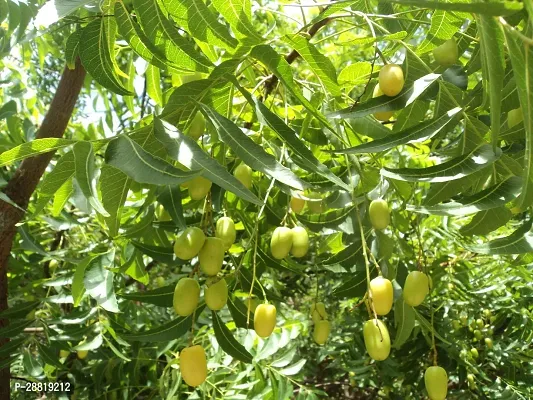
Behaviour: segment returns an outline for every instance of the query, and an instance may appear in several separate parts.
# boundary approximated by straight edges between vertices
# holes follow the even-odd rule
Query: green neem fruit
[[[381,276],[379,276],[371,280],[370,285],[370,289],[372,296],[372,301],[377,315],[387,315],[390,311],[392,307],[394,295],[393,291],[393,287],[391,281]]]
[[[474,359],[477,359],[479,357],[479,353],[477,349],[476,348],[472,348],[470,351],[471,354]]]
[[[197,307],[200,295],[200,286],[196,280],[192,278],[181,278],[178,282],[175,288],[173,300],[173,307],[177,314],[181,316],[188,316],[192,314]]]
[[[385,111],[381,112],[377,112],[372,115],[379,121],[388,121],[393,116],[394,112],[395,111]],[[379,84],[377,84],[374,88],[373,94],[373,98],[375,98],[383,96],[384,94],[381,90]]]
[[[322,198],[322,195],[318,193],[310,192],[312,193],[307,194],[308,199],[319,200],[317,201],[306,201],[309,211],[316,214],[324,212],[325,210],[324,202]]]
[[[194,117],[186,133],[188,136],[195,140],[197,140],[204,134],[206,125],[205,119],[202,113],[201,112],[197,112]]]
[[[483,309],[483,314],[485,318],[490,318],[492,314],[491,311],[492,310],[487,309]]]
[[[405,82],[404,77],[403,71],[400,65],[393,64],[387,64],[380,70],[379,75],[379,85],[381,90],[385,95],[390,96],[395,96],[400,93],[403,88]]]
[[[248,166],[245,164],[240,164],[235,168],[234,172],[234,176],[249,190],[252,186],[252,169]]]
[[[58,264],[58,261],[54,259],[53,259],[51,260],[50,260],[49,264],[49,268],[52,272],[53,271],[57,268]]]
[[[164,278],[162,276],[158,276],[160,277],[157,277],[155,281],[156,285],[156,286],[161,287],[165,286],[166,282]]]
[[[452,323],[453,329],[456,330],[460,330],[461,326],[460,322],[457,320],[453,320]]]
[[[469,384],[473,384],[475,382],[475,378],[473,374],[467,374],[467,380]]]
[[[205,351],[203,347],[199,345],[187,347],[180,352],[179,364],[183,379],[187,385],[195,387],[198,386],[204,382],[207,376],[207,363]]]
[[[482,319],[477,319],[476,322],[477,327],[480,329],[482,329],[484,327],[484,323]]]
[[[456,42],[454,38],[451,38],[433,50],[433,53],[436,63],[444,67],[448,67],[456,63],[458,59],[458,47]]]
[[[508,122],[508,127],[511,128],[523,122],[523,113],[521,108],[517,108],[517,109],[510,110],[508,113],[508,117],[507,124]]]
[[[190,181],[187,186],[188,186],[188,191],[189,195],[192,200],[200,200],[204,199],[211,189],[212,182],[202,176],[198,176]]]
[[[193,258],[197,255],[204,244],[206,238],[202,230],[196,227],[189,227],[178,237],[174,245],[174,252],[176,256],[182,260],[189,260]]]
[[[280,260],[286,257],[289,253],[292,247],[293,241],[293,234],[291,229],[286,227],[279,227],[274,230],[272,235],[271,242],[271,253],[274,258]]]
[[[309,237],[307,232],[305,228],[298,226],[291,229],[292,233],[292,246],[290,251],[293,256],[299,258],[303,257],[307,254],[309,246]]]
[[[290,203],[290,207],[292,211],[298,214],[299,213],[304,209],[306,202],[305,200],[297,197],[291,197]]]
[[[389,225],[390,221],[390,212],[387,201],[381,199],[371,201],[369,208],[369,215],[372,226],[377,230],[383,230]]]
[[[276,324],[276,306],[269,304],[260,304],[256,309],[254,315],[254,329],[259,337],[265,338],[270,336],[274,329]]]
[[[206,305],[212,310],[217,311],[221,309],[226,305],[228,297],[228,287],[226,282],[224,278],[223,278],[216,282],[211,282],[209,278],[207,283],[208,285],[206,289],[204,294],[205,300]]]
[[[483,337],[482,332],[480,330],[476,329],[475,331],[474,329],[474,337],[479,340]]]
[[[365,322],[363,329],[364,341],[366,349],[371,358],[377,361],[385,360],[389,355],[391,346],[389,332],[384,322],[378,319],[372,319]]]
[[[203,273],[207,275],[212,276],[216,275],[221,270],[224,258],[224,244],[222,240],[216,237],[207,237],[205,242],[199,253],[199,261],[200,267]]]
[[[445,400],[447,395],[448,378],[446,371],[442,367],[436,366],[432,366],[427,368],[424,377],[426,390],[427,390],[429,398],[432,400]]]
[[[322,320],[315,324],[313,334],[313,338],[315,342],[319,345],[323,345],[326,342],[330,332],[331,326],[330,322],[326,320]]]
[[[417,271],[413,271],[408,274],[406,279],[403,291],[403,296],[405,303],[413,307],[420,305],[424,300],[426,296],[429,292],[429,281],[427,275],[422,272]]]
[[[215,236],[221,239],[224,245],[224,249],[227,250],[232,246],[235,241],[236,237],[236,231],[234,222],[231,218],[227,217],[222,217],[217,221],[216,225]]]
[[[312,305],[310,311],[313,322],[316,324],[322,320],[326,320],[328,319],[328,315],[326,311],[325,306],[323,302],[317,302],[313,304]]]
[[[484,340],[485,342],[485,346],[486,344],[487,348],[492,349],[493,347],[493,342],[491,338],[485,338]]]

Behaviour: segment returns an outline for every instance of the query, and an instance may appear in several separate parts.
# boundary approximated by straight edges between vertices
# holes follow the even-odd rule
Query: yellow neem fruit
[[[383,230],[389,225],[390,221],[390,211],[388,205],[386,201],[382,199],[372,201],[369,207],[369,215],[372,226],[377,230]]]
[[[370,290],[372,294],[372,299],[375,310],[378,315],[387,315],[390,311],[392,307],[393,303],[393,287],[391,281],[379,275],[370,282]]]
[[[391,346],[389,333],[385,324],[380,319],[373,319],[365,322],[363,329],[365,347],[371,358],[377,361],[385,360],[389,355]]]
[[[211,189],[212,182],[205,178],[200,176],[191,180],[188,185],[188,191],[189,195],[192,200],[199,200],[204,199]]]
[[[88,351],[86,350],[78,350],[77,353],[77,357],[81,360],[85,359],[88,355]]]
[[[382,112],[377,112],[372,115],[379,121],[388,121],[393,116],[394,112],[392,111],[386,111]],[[379,84],[377,84],[374,88],[373,94],[373,98],[379,97],[384,95],[384,94],[381,90]]]
[[[298,214],[299,213],[304,209],[306,202],[305,200],[297,197],[291,197],[290,203],[290,207],[292,211]]]
[[[183,379],[187,385],[195,387],[203,383],[207,377],[207,361],[205,351],[202,346],[198,345],[187,347],[180,352],[179,364],[182,376]]]
[[[207,282],[208,286],[205,290],[204,296],[205,298],[205,302],[209,309],[216,311],[220,310],[226,305],[228,297],[228,287],[224,277],[218,281],[213,283]]]
[[[206,238],[202,230],[196,227],[189,227],[178,237],[174,245],[174,252],[177,257],[183,260],[189,260],[195,257],[203,246]]]
[[[245,164],[240,164],[235,168],[234,172],[234,176],[249,190],[252,186],[252,169],[248,166]]]
[[[181,316],[188,316],[192,314],[197,307],[200,295],[200,287],[197,281],[192,278],[181,278],[178,282],[175,288],[173,299],[173,306],[176,313]]]
[[[192,121],[186,133],[188,136],[195,140],[197,140],[204,134],[206,125],[205,119],[202,113],[201,112],[197,112]]]
[[[254,315],[254,328],[257,335],[263,338],[270,336],[274,329],[276,324],[276,307],[271,304],[261,304],[257,306]]]
[[[311,312],[311,316],[314,323],[316,324],[322,320],[326,320],[328,319],[328,315],[326,311],[325,306],[323,302],[319,302],[312,304],[310,312]]]
[[[315,342],[319,345],[323,345],[326,342],[330,332],[331,326],[330,322],[326,320],[322,320],[315,324],[313,334],[313,338]]]
[[[403,88],[405,82],[404,77],[403,71],[400,65],[392,64],[387,64],[380,70],[379,75],[379,85],[383,93],[388,96],[395,96],[400,93]]]
[[[234,222],[231,218],[227,217],[222,217],[217,221],[216,225],[215,236],[221,239],[224,245],[224,249],[227,250],[232,246],[235,241],[236,237],[236,231]]]
[[[66,350],[60,350],[59,355],[60,358],[65,358],[69,356],[70,352]]]
[[[426,296],[429,292],[429,280],[426,274],[422,272],[417,271],[413,271],[408,274],[405,282],[403,292],[403,298],[406,304],[415,307],[421,304],[424,300]]]
[[[523,113],[521,108],[517,108],[517,109],[510,110],[508,113],[508,117],[507,124],[508,122],[508,127],[511,128],[523,122]]]
[[[286,227],[279,227],[274,230],[272,235],[271,242],[271,252],[272,256],[276,259],[282,259],[286,257],[289,253],[292,247],[293,241],[293,234],[291,229]]]
[[[427,368],[424,375],[425,385],[428,395],[431,400],[445,400],[447,395],[448,378],[446,371],[442,367],[436,366],[432,366]]]
[[[203,273],[207,275],[212,276],[216,275],[221,270],[224,258],[224,244],[222,240],[216,237],[208,237],[205,241],[204,245],[199,253],[199,261],[200,267]]]
[[[436,62],[440,65],[444,67],[448,67],[456,63],[458,59],[458,47],[456,42],[454,38],[451,38],[443,43],[443,44],[437,47],[433,50],[433,54]]]
[[[291,229],[292,233],[292,246],[290,251],[293,256],[299,258],[303,257],[307,254],[309,246],[309,237],[307,232],[305,228],[298,226]]]

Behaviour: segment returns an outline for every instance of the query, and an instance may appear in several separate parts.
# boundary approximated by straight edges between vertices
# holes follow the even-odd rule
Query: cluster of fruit
[[[331,325],[328,318],[324,303],[320,302],[315,302],[311,307],[311,314],[312,320],[314,324],[313,337],[314,341],[319,345],[325,344],[329,335],[331,329]]]

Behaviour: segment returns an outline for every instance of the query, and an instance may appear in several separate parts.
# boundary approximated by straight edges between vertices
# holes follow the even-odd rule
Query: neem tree
[[[530,209],[533,202],[533,2],[508,1],[352,0],[303,5],[269,1],[217,0],[52,1],[44,4],[0,0],[2,47],[1,165],[4,184],[0,205],[0,399],[24,398],[15,383],[56,382],[71,390],[71,398],[225,398],[431,398],[530,398],[533,379],[531,256],[532,249]]]

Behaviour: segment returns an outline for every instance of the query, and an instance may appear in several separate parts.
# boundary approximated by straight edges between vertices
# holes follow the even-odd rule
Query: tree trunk
[[[37,134],[37,138],[59,138],[64,135],[83,84],[85,76],[85,71],[78,58],[74,70],[65,68],[50,107]],[[30,198],[55,152],[50,152],[38,156],[26,159],[22,162],[8,183],[4,191],[7,196],[23,209],[27,208]],[[24,212],[0,200],[0,312],[8,308],[8,295],[7,264],[16,232],[16,224],[24,217]],[[10,367],[0,369],[0,400],[10,400]],[[9,321],[0,319],[0,328],[7,326]],[[0,339],[0,348],[10,340],[8,339]],[[0,358],[0,363],[4,360]]]

